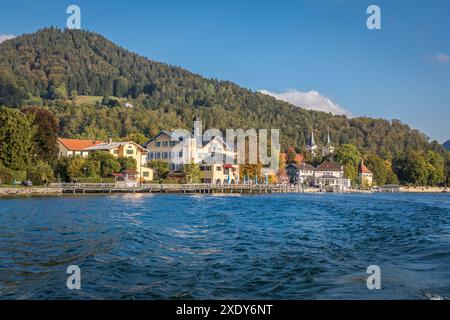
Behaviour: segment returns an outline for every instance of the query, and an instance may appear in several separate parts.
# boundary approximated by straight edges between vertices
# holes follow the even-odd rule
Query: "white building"
[[[286,167],[286,171],[289,178],[289,183],[305,185],[326,190],[337,191],[346,191],[351,187],[350,180],[345,178],[343,167],[334,162],[329,161],[325,161],[317,168],[309,164],[304,163],[298,164],[291,164]]]
[[[314,186],[318,188],[325,189],[330,188],[334,190],[340,191],[344,191],[351,187],[350,180],[344,177],[344,171],[343,167],[338,164],[334,162],[329,161],[325,161],[315,169],[314,174]]]
[[[312,185],[314,180],[314,173],[316,168],[313,166],[309,164],[302,162],[304,163],[296,164],[291,164],[286,166],[286,172],[289,178],[289,183],[294,184],[308,185]]]
[[[182,170],[183,165],[192,163],[199,164],[202,172],[201,177],[202,182],[207,183],[222,183],[235,182],[239,181],[239,166],[234,164],[236,159],[236,153],[232,147],[228,146],[220,136],[214,136],[203,142],[202,122],[197,116],[194,120],[194,129],[192,133],[177,137],[172,131],[162,131],[145,144],[148,151],[148,161],[161,160],[168,163],[170,172],[178,172]]]

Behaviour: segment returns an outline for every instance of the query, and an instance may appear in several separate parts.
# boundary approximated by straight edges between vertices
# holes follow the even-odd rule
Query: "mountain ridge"
[[[329,129],[334,144],[353,143],[358,147],[387,157],[406,148],[427,149],[435,148],[424,134],[396,120],[375,119],[363,117],[349,119],[345,116],[338,116],[318,111],[306,110],[239,86],[231,82],[205,78],[180,67],[154,61],[116,45],[104,37],[93,32],[81,30],[62,30],[55,28],[46,28],[33,33],[20,36],[0,44],[0,93],[0,104],[18,107],[31,104],[42,104],[50,107],[60,122],[61,136],[87,136],[93,132],[98,135],[102,128],[108,135],[121,136],[137,130],[149,136],[157,130],[179,125],[190,128],[192,116],[197,114],[203,118],[208,126],[221,129],[230,128],[279,128],[282,133],[282,145],[300,147],[306,144],[313,129],[317,137],[324,138]],[[77,95],[115,96],[133,100],[137,106],[134,110],[107,108],[103,105],[85,106],[76,109],[66,100]],[[143,120],[146,116],[162,118],[162,122]],[[71,121],[81,108],[86,117],[78,116],[77,121]]]

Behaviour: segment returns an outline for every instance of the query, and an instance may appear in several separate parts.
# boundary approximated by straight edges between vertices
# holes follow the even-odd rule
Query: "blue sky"
[[[356,116],[367,116],[401,120],[440,142],[450,139],[450,43],[450,1],[398,0],[361,0],[233,1],[192,0],[176,1],[74,1],[57,0],[25,1],[15,0],[0,4],[0,35],[29,33],[46,26],[66,27],[66,7],[71,4],[80,5],[82,12],[82,28],[97,32],[124,47],[155,60],[177,65],[205,76],[231,81],[253,90],[266,90],[285,98],[300,99],[301,103],[308,101],[320,108],[324,104],[339,107]],[[379,5],[382,13],[382,30],[371,30],[366,29],[366,9],[371,4]]]

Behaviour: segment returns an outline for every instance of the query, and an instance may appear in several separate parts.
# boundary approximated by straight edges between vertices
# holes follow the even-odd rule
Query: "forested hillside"
[[[277,128],[281,130],[283,147],[293,146],[300,149],[307,141],[313,128],[318,142],[324,141],[328,127],[335,144],[352,143],[362,150],[375,152],[385,158],[408,148],[423,150],[442,150],[442,146],[436,143],[430,144],[424,135],[397,120],[391,121],[367,118],[349,118],[313,111],[308,111],[240,87],[230,82],[204,78],[177,67],[152,61],[117,46],[100,35],[86,31],[49,28],[41,30],[33,34],[21,36],[0,44],[0,105],[21,108],[27,106],[47,106],[58,120],[60,135],[68,137],[104,138],[109,137],[125,137],[135,132],[144,133],[147,137],[162,129],[169,129],[182,126],[190,128],[192,116],[196,113],[203,118],[206,127],[227,128]],[[101,102],[81,104],[75,103],[75,97],[82,96],[104,96]],[[117,103],[110,103],[110,95],[134,102],[134,108],[128,109]]]

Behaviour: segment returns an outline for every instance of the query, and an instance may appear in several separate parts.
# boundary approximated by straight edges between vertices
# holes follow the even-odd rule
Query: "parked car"
[[[24,181],[22,182],[22,186],[28,187],[33,185],[32,182],[33,181],[27,180],[29,181]]]

